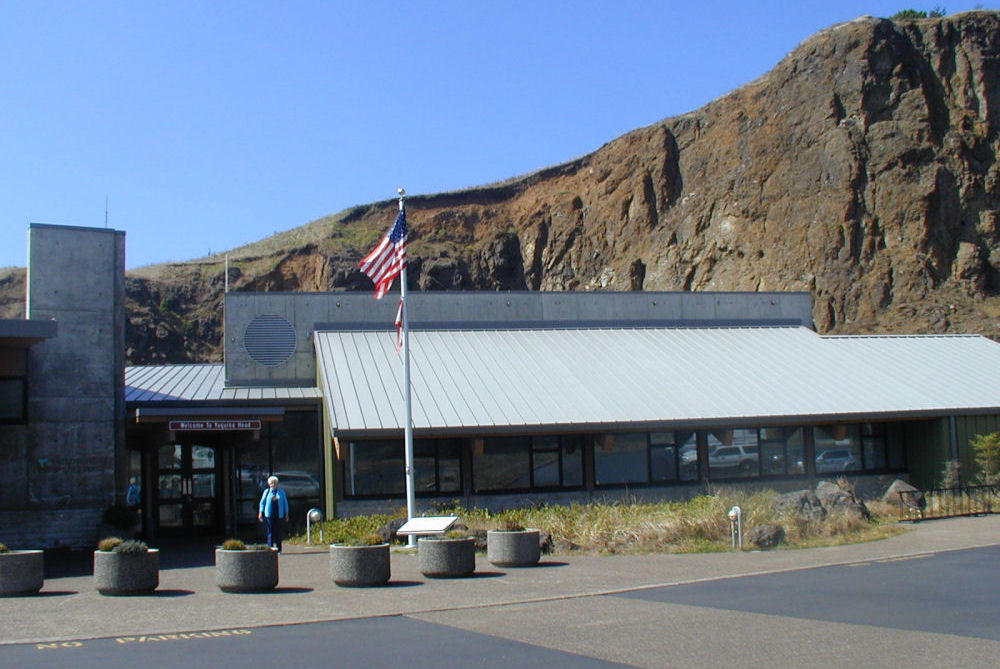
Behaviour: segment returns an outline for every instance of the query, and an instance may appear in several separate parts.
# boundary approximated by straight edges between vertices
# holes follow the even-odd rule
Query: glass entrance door
[[[160,447],[157,452],[157,467],[156,518],[160,532],[164,534],[186,534],[217,533],[221,530],[222,488],[220,481],[220,460],[215,447],[192,442],[172,444]]]

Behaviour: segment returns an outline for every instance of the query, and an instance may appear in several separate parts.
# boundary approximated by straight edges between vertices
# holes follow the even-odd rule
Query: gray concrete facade
[[[421,292],[408,295],[409,325],[414,331],[423,328],[468,329],[533,327],[668,326],[690,326],[798,325],[813,328],[811,294],[803,293],[621,292],[609,299],[609,293],[567,292],[545,293],[537,292]],[[238,386],[316,384],[316,358],[313,346],[314,330],[375,330],[392,329],[399,302],[391,295],[376,301],[371,293],[227,293],[225,303],[225,349],[226,385]],[[270,334],[276,331],[283,336],[282,345],[264,350],[254,347],[253,333]]]
[[[0,502],[0,524],[6,544],[19,547],[92,546],[96,525],[103,509],[115,501],[116,492],[125,488],[121,479],[124,436],[124,232],[115,230],[32,224],[29,229],[29,252],[26,313],[30,321],[57,321],[58,335],[33,346],[28,354],[29,423],[0,428],[5,447],[0,464],[0,478],[6,482]]]

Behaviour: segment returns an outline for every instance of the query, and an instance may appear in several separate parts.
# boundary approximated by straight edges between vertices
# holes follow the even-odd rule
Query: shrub
[[[223,550],[246,550],[247,548],[246,544],[242,540],[236,539],[227,539],[221,544],[220,548]]]
[[[969,441],[973,450],[975,462],[978,469],[977,479],[981,484],[990,485],[1000,483],[1000,432],[981,435],[976,435]]]
[[[927,18],[927,12],[913,9],[906,9],[898,12],[890,17],[892,20],[901,19],[922,19]]]
[[[382,537],[379,533],[371,532],[373,533],[367,533],[361,536],[358,542],[358,545],[367,546],[373,546],[385,543]]]
[[[506,531],[517,532],[524,531],[525,527],[521,524],[511,519],[502,520],[497,529],[500,531]]]
[[[11,548],[10,550],[6,545],[7,544],[0,543],[0,553],[4,553],[11,552]]]
[[[931,11],[926,11],[911,9],[902,10],[891,16],[891,20],[902,19],[914,19],[937,18],[942,18],[947,14],[946,9],[940,6],[935,6]]]
[[[99,541],[97,547],[98,550],[104,552],[110,552],[124,541],[118,537],[107,537]]]
[[[129,554],[136,554],[148,552],[148,546],[145,542],[137,540],[125,540],[113,547],[112,551],[116,553]]]
[[[957,460],[954,459],[946,461],[942,469],[939,487],[943,489],[952,489],[961,486],[961,463]]]

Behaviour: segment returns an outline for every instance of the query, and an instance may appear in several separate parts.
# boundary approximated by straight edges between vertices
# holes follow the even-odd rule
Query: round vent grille
[[[286,319],[281,316],[272,314],[265,314],[253,318],[246,327],[243,339],[244,347],[250,358],[261,365],[270,366],[277,366],[287,361],[294,354],[296,347],[296,332],[294,326]]]

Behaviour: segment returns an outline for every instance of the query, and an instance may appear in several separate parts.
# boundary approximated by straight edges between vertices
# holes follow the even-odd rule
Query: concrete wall
[[[529,292],[492,293],[484,292],[420,292],[408,296],[409,321],[412,329],[503,326],[514,327],[592,325],[736,325],[797,324],[812,328],[812,302],[809,293],[668,293],[646,292],[608,293],[567,292],[551,293]],[[364,329],[392,329],[399,301],[392,295],[376,301],[370,292],[358,293],[230,293],[226,295],[225,322],[226,341],[225,360],[228,385],[315,385],[316,373],[312,338],[313,330]],[[258,364],[248,352],[243,335],[254,318],[264,315],[280,317],[294,328],[295,348],[286,361],[276,365]]]
[[[33,224],[29,230],[28,292],[26,313],[30,319],[58,321],[58,336],[31,347],[28,364],[29,394],[29,425],[4,431],[4,439],[14,441],[14,456],[0,460],[0,480],[4,480],[4,493],[0,497],[0,524],[5,542],[18,547],[92,546],[96,519],[124,487],[124,469],[118,461],[124,454],[124,233],[116,230]]]

